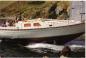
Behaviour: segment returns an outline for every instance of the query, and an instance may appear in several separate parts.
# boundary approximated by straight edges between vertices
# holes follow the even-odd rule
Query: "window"
[[[24,27],[31,27],[31,24],[27,23],[28,24],[24,24]]]
[[[34,26],[42,26],[38,23],[34,23]]]

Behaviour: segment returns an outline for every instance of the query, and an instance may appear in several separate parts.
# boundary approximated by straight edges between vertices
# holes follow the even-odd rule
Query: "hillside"
[[[54,5],[56,3],[58,4],[56,5],[60,8],[58,9],[64,8],[69,8],[69,2],[61,2],[57,1],[57,2],[52,1],[54,2],[50,1],[38,1],[40,2],[36,1],[34,2],[32,1],[17,1],[9,5],[2,9],[1,10],[1,15],[8,16],[15,16],[21,13],[22,15],[23,16],[27,18],[29,18],[33,16],[36,16],[37,13],[40,13],[39,17],[43,17],[44,18],[49,16],[47,15],[51,15],[47,12],[49,12],[49,10],[53,4]],[[68,10],[69,9],[67,9],[67,10]]]

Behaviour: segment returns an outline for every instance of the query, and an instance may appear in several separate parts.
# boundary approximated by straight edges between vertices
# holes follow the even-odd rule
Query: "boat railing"
[[[44,21],[54,21],[61,22],[65,22],[69,24],[72,23],[82,23],[82,21],[78,20],[64,20],[52,19],[44,19]],[[83,19],[83,21],[84,21],[84,20]]]

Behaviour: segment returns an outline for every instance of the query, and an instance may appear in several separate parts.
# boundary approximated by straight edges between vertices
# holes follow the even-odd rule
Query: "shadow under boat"
[[[3,42],[13,43],[16,44],[14,43],[19,44],[24,45],[24,46],[29,44],[30,43],[47,43],[52,44],[63,45],[68,42],[75,39],[81,35],[85,33],[83,31],[82,33],[72,34],[73,35],[60,36],[56,37],[58,36],[53,37],[49,37],[39,38],[35,39],[37,38],[32,39],[34,38],[19,38],[21,39],[17,38],[13,39],[8,39],[6,38],[7,39],[3,38]],[[39,39],[40,39],[40,40],[39,41]]]

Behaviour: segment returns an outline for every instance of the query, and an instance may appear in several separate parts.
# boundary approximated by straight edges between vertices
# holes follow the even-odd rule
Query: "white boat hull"
[[[29,29],[25,30],[2,30],[4,29],[0,30],[0,37],[3,38],[9,38],[13,39],[18,38],[40,38],[47,37],[51,37],[58,36],[56,37],[60,36],[64,36],[74,34],[81,33],[85,32],[85,24],[83,23],[79,24],[71,25],[66,26],[56,27],[45,28],[37,29],[33,29],[27,30]]]

